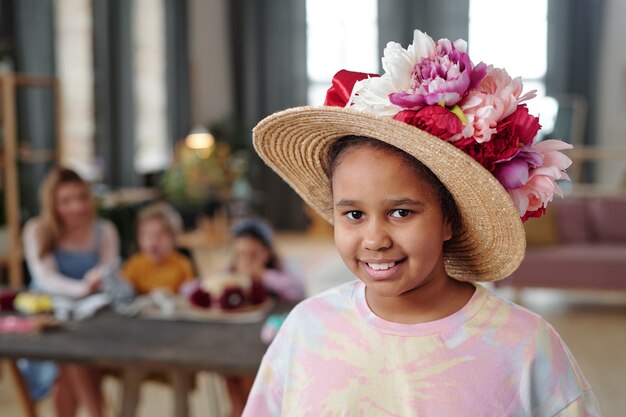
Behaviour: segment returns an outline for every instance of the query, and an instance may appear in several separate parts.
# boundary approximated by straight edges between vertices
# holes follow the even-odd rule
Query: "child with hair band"
[[[233,260],[230,270],[258,281],[271,293],[289,301],[301,301],[305,296],[305,289],[302,281],[284,268],[276,252],[272,228],[264,221],[257,219],[245,219],[236,224],[232,229],[233,243]]]
[[[263,293],[255,295],[260,298],[266,298],[268,293],[291,302],[301,301],[305,296],[305,288],[301,279],[288,271],[284,266],[278,255],[274,246],[274,233],[269,224],[262,220],[250,218],[241,221],[232,228],[231,234],[233,239],[232,246],[233,257],[228,271],[248,278],[261,285],[252,286]],[[223,375],[230,401],[232,417],[240,417],[254,379],[254,374],[243,376]],[[184,285],[181,292],[188,297],[200,287],[201,283],[199,279],[198,281]]]
[[[182,220],[176,210],[166,203],[161,202],[150,205],[141,210],[137,217],[137,239],[140,251],[128,259],[123,268],[122,274],[134,287],[139,294],[145,294],[155,289],[164,288],[176,294],[185,282],[192,280],[195,274],[191,261],[185,256],[176,250],[176,236],[182,231]]]
[[[305,300],[292,310],[264,357],[244,411],[244,417],[289,416],[526,416],[547,417],[600,416],[596,398],[572,355],[554,329],[538,315],[494,295],[479,282],[495,281],[509,276],[523,260],[526,244],[522,221],[542,215],[555,193],[561,194],[556,181],[568,178],[564,171],[572,162],[558,151],[571,146],[556,140],[532,143],[540,127],[523,102],[533,97],[533,93],[522,95],[521,79],[512,79],[505,70],[470,61],[464,41],[434,40],[416,29],[413,44],[406,49],[391,41],[384,52],[382,76],[342,71],[335,76],[324,107],[301,107],[279,112],[264,119],[254,128],[253,141],[259,155],[334,227],[335,244],[344,262],[357,279]]]

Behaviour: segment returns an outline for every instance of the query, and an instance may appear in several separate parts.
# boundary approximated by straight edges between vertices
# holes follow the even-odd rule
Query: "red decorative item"
[[[264,284],[259,280],[253,280],[250,291],[250,304],[257,305],[263,303],[267,299],[269,295],[267,290]]]
[[[244,293],[240,287],[229,286],[225,288],[219,300],[220,305],[222,309],[226,310],[235,309],[244,305],[245,299]]]
[[[17,292],[11,289],[4,289],[0,294],[0,311],[15,311],[14,305],[14,301],[17,295]]]
[[[340,70],[333,78],[331,86],[327,93],[324,105],[327,106],[332,106],[345,107],[350,99],[355,83],[361,80],[373,77],[381,77],[377,74],[373,74]]]
[[[202,289],[203,288],[198,287],[189,295],[189,299],[190,303],[197,307],[210,309],[212,300],[210,294]]]
[[[546,210],[545,206],[540,208],[534,211],[528,211],[521,217],[522,222],[526,222],[528,219],[533,218],[539,218],[545,214]]]

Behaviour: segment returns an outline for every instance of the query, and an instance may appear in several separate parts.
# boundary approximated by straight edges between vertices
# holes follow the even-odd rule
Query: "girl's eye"
[[[344,214],[351,220],[359,220],[363,217],[363,213],[359,211],[350,211]]]
[[[410,210],[402,209],[395,209],[397,210],[393,210],[391,214],[391,217],[398,218],[403,218],[408,216],[412,213],[411,212]]]

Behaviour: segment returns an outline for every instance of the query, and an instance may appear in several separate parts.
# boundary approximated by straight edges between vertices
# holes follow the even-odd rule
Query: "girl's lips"
[[[368,275],[375,279],[387,279],[393,276],[398,270],[402,266],[405,259],[402,259],[397,261],[392,262],[394,266],[391,266],[386,269],[376,269],[372,268],[368,262],[361,261],[364,268]]]

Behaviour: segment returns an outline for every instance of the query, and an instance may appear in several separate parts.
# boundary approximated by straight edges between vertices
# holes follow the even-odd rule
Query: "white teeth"
[[[392,262],[388,263],[381,263],[377,264],[373,263],[367,263],[367,265],[371,268],[375,270],[386,270],[394,266],[395,266],[396,262]]]

